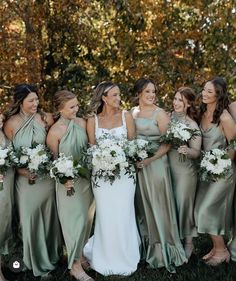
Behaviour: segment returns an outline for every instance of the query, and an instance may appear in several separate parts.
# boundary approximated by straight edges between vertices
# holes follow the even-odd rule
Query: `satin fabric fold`
[[[57,190],[56,188],[58,212],[67,251],[68,264],[68,268],[71,269],[74,261],[80,259],[85,244],[89,237],[91,229],[94,213],[93,195],[91,187],[90,181],[82,178],[75,180],[74,185],[75,192],[73,196],[67,196],[65,187],[57,181]],[[78,160],[81,158],[83,150],[86,150],[88,142],[85,129],[82,128],[72,120],[68,121],[68,125],[66,133],[62,138],[59,145],[59,153],[63,153],[67,156],[73,156],[73,158]]]
[[[15,183],[16,203],[18,210],[23,243],[23,260],[26,267],[31,270],[35,276],[42,276],[55,268],[58,261],[61,247],[61,231],[58,219],[55,196],[55,181],[49,178],[37,179],[34,185],[29,185],[27,178],[18,174],[17,173]],[[34,119],[34,116],[30,116],[17,131],[13,139],[13,145],[16,149],[22,146],[31,147],[34,142],[38,143],[45,144],[46,132],[45,128]]]

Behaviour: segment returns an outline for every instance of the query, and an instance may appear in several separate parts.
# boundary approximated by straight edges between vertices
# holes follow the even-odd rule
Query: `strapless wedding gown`
[[[128,175],[122,174],[119,180],[117,179],[111,184],[100,179],[98,183],[99,187],[94,187],[93,189],[96,205],[96,214],[94,235],[89,240],[84,249],[84,255],[89,261],[92,268],[103,275],[129,275],[137,269],[137,265],[140,259],[139,245],[140,241],[136,223],[134,204],[135,186],[133,179],[128,177]],[[95,126],[96,138],[100,137],[104,134],[111,134],[122,139],[127,137],[127,132],[124,114],[122,112],[122,117],[123,125],[119,127],[110,130],[101,128],[98,127],[98,121],[96,116],[95,118]]]

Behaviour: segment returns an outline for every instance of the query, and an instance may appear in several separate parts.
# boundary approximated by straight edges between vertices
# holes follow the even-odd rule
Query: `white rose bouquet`
[[[149,157],[154,156],[152,155],[156,152],[155,151],[151,146],[149,141],[141,139],[133,139],[135,140],[127,141],[125,144],[125,149],[124,147],[125,153],[130,163],[135,164],[137,163],[135,162],[141,161]]]
[[[29,170],[31,177],[29,180],[29,184],[35,184],[35,179],[31,179],[35,177],[33,176],[42,175],[40,176],[47,174],[49,171],[50,164],[52,157],[52,156],[48,149],[45,145],[41,144],[33,144],[32,147],[22,147],[19,149],[15,151],[14,155],[12,155],[12,162],[14,163],[16,167],[21,168],[25,168]]]
[[[119,178],[122,171],[134,178],[135,176],[134,170],[132,166],[130,166],[126,155],[124,150],[125,146],[125,141],[118,139],[111,135],[103,134],[105,135],[97,140],[97,144],[90,147],[87,151],[87,158],[88,164],[92,172],[93,177],[95,186],[98,186],[97,181],[102,178],[104,181],[108,181],[112,184],[115,179]]]
[[[72,157],[68,157],[61,153],[57,159],[53,161],[50,170],[50,174],[51,178],[55,178],[57,180],[62,184],[65,184],[68,180],[72,180],[79,177],[88,178],[88,173],[87,169],[80,165],[79,162]],[[67,196],[72,196],[75,192],[74,188],[72,185],[67,191]]]
[[[12,152],[12,147],[9,146],[9,147],[4,148],[0,146],[0,174],[2,177],[2,179],[0,181],[0,191],[3,190],[3,177],[8,168],[11,167],[11,163],[10,158],[11,158],[10,156]]]
[[[232,163],[226,150],[217,148],[203,153],[203,156],[200,165],[200,175],[202,180],[205,181],[217,181],[231,176],[233,172],[232,169]]]
[[[190,128],[189,126],[181,122],[172,120],[169,125],[169,127],[165,135],[162,135],[159,140],[160,143],[170,144],[174,149],[178,149],[180,146],[185,145],[192,139],[196,137],[196,136],[200,136],[200,132],[199,130]],[[184,161],[186,156],[187,155],[180,155],[180,160]]]

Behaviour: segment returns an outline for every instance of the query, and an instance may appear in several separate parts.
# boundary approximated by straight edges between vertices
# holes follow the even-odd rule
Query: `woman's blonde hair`
[[[58,120],[60,116],[60,111],[64,106],[66,102],[72,99],[76,98],[76,95],[73,93],[67,90],[59,90],[61,91],[57,91],[54,96],[54,102],[55,112],[53,114],[54,121]]]
[[[114,83],[110,81],[104,81],[99,84],[98,84],[94,90],[92,99],[90,104],[90,108],[89,112],[93,114],[97,114],[101,113],[103,108],[104,102],[102,98],[102,96],[107,96],[107,94],[112,88],[117,87],[118,87],[117,84]]]

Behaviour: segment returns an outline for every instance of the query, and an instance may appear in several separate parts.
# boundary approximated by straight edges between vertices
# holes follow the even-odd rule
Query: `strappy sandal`
[[[84,259],[81,263],[81,265],[85,271],[87,271],[91,269],[91,266],[88,260]]]
[[[77,276],[73,275],[71,271],[70,272],[70,273],[72,280],[81,281],[95,281],[94,279],[86,274],[86,272],[80,272]]]
[[[217,266],[225,262],[228,263],[229,263],[230,259],[230,254],[227,248],[223,249],[225,250],[218,250],[218,251],[216,250],[214,255],[209,258],[205,263],[208,265],[213,266]]]
[[[202,257],[202,260],[206,261],[210,258],[215,254],[215,250],[213,249],[211,249],[211,251],[209,253]]]

